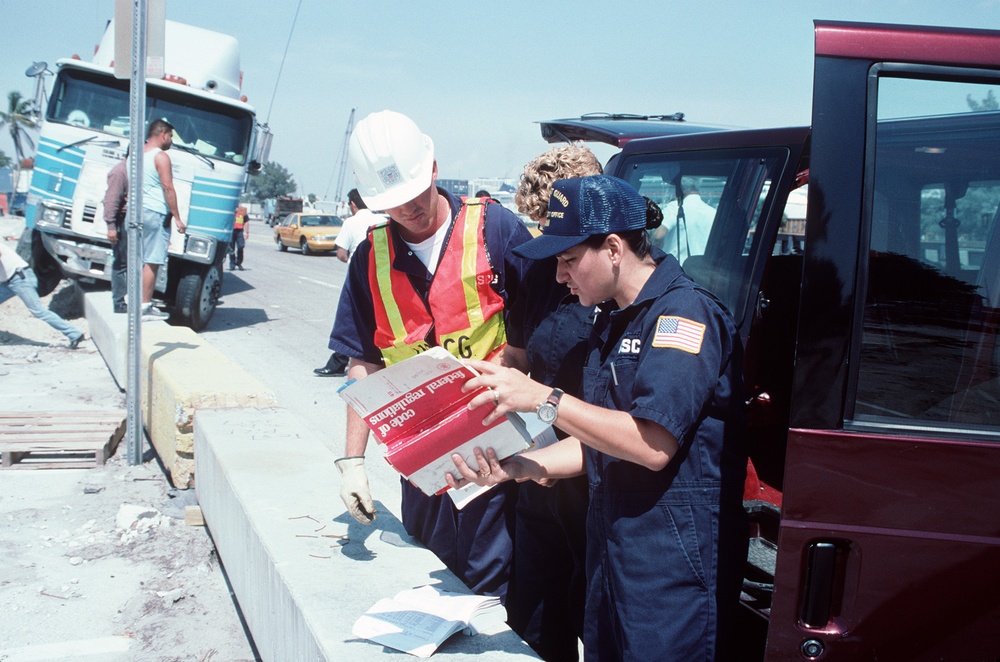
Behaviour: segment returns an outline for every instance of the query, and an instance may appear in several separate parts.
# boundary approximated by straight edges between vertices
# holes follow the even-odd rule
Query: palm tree
[[[33,115],[33,106],[31,100],[22,98],[21,92],[11,91],[8,95],[8,110],[0,113],[0,127],[8,125],[18,159],[19,161],[25,157],[25,151],[21,141],[26,141],[32,151],[35,145],[28,132],[28,128],[35,128],[38,124]]]

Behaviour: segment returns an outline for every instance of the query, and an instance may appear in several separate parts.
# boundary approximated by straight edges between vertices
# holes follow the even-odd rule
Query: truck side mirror
[[[264,163],[268,162],[270,149],[273,139],[273,135],[270,131],[269,126],[265,124],[263,125],[257,124],[256,127],[254,145],[250,155],[251,161],[256,161],[260,163]]]

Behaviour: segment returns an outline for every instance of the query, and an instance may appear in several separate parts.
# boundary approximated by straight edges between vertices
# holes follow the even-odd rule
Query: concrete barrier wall
[[[195,485],[194,447],[194,416],[201,409],[256,408],[277,406],[277,400],[273,392],[219,351],[202,340],[191,329],[158,323],[144,325],[142,349],[143,383],[147,389],[143,395],[143,415],[150,438],[162,461],[170,472],[175,486],[185,490]]]
[[[125,391],[127,379],[126,367],[128,332],[126,315],[114,314],[110,293],[88,293],[83,295],[84,311],[88,324],[91,339],[101,354],[120,390]]]
[[[175,487],[186,489],[193,487],[195,479],[194,465],[193,422],[195,412],[202,409],[274,407],[278,399],[268,387],[188,328],[154,322],[142,324],[141,373],[140,377],[142,414],[145,428]],[[104,356],[120,388],[124,390],[127,382],[128,322],[126,315],[113,313],[110,298],[105,292],[85,295],[85,310],[93,339]]]
[[[199,503],[260,654],[264,660],[374,660],[402,654],[353,636],[350,629],[359,616],[380,598],[392,596],[402,590],[431,583],[462,593],[470,592],[430,551],[415,542],[381,504],[376,504],[380,514],[372,526],[359,525],[345,511],[338,495],[333,454],[303,429],[301,422],[281,408],[273,410],[199,410],[195,418],[195,459]],[[532,650],[505,626],[474,637],[452,636],[437,653],[451,660],[537,660]]]

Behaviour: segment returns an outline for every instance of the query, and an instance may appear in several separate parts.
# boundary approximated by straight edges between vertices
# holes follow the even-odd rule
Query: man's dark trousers
[[[111,285],[114,310],[118,312],[125,312],[126,304],[127,286],[128,240],[126,227],[124,222],[116,222],[118,240],[112,245],[113,251],[113,257],[111,277]]]

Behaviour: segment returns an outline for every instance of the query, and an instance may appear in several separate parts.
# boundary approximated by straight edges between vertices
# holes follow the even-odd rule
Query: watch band
[[[555,388],[549,395],[544,402],[540,403],[536,408],[535,412],[539,419],[544,423],[549,425],[554,424],[558,416],[558,407],[561,397],[564,393],[561,389]]]

